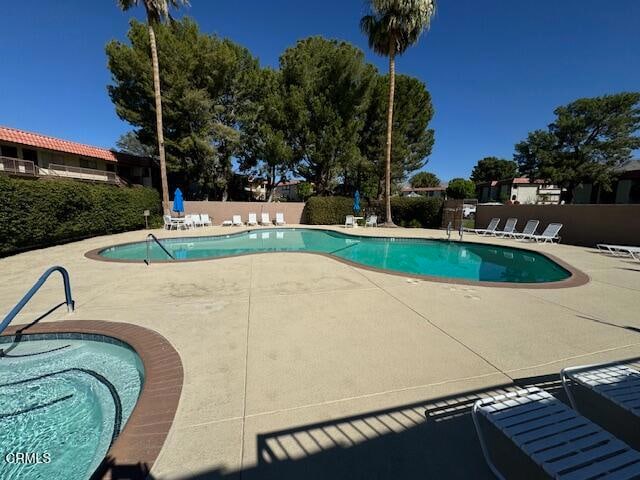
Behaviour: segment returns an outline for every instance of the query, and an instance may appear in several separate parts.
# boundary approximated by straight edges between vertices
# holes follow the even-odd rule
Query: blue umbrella
[[[360,202],[360,196],[359,191],[356,191],[354,196],[354,200],[353,209],[356,213],[359,213],[361,209]]]
[[[184,212],[183,196],[181,190],[177,187],[174,193],[173,207],[173,211],[180,213]]]

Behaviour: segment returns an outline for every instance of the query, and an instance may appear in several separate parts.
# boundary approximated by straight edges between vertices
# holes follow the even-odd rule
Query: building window
[[[111,172],[115,172],[115,165],[110,163],[108,164],[106,164],[106,171]]]
[[[0,147],[0,156],[8,157],[13,158],[18,158],[18,156],[17,147],[4,145]]]
[[[25,160],[31,161],[35,163],[37,163],[38,159],[38,155],[36,150],[22,148],[22,158]]]
[[[80,158],[79,163],[81,168],[96,169],[97,169],[97,161],[94,159],[92,159]]]

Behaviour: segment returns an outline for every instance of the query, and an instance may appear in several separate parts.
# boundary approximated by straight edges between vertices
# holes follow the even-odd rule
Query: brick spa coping
[[[519,247],[505,246],[499,247],[514,250],[520,250],[545,257],[571,274],[568,278],[558,281],[538,283],[528,283],[481,281],[431,275],[408,273],[373,267],[332,255],[327,253],[307,251],[249,252],[218,257],[197,259],[161,260],[153,260],[151,264],[162,263],[187,263],[213,261],[229,258],[258,254],[278,253],[311,254],[323,256],[348,265],[365,270],[397,276],[428,281],[432,282],[473,286],[524,289],[554,289],[578,287],[590,283],[590,277],[584,272],[576,268],[553,254]],[[128,242],[97,248],[88,251],[83,255],[88,259],[105,262],[117,263],[144,264],[144,260],[117,259],[103,256],[101,252],[109,248],[141,243],[144,241]],[[327,231],[354,237],[378,239],[394,238],[398,240],[426,240],[443,242],[447,240],[418,237],[395,237],[356,235],[331,229],[314,228],[313,230]],[[246,229],[227,234],[193,236],[187,237],[168,237],[159,240],[190,240],[200,238],[225,237],[232,236],[254,231],[258,232],[266,229]],[[464,243],[475,245],[498,245],[481,242],[465,241]],[[304,229],[304,227],[277,227],[279,228]]]
[[[146,479],[159,454],[172,425],[180,397],[183,383],[183,369],[180,356],[167,339],[158,333],[146,328],[127,323],[87,320],[66,320],[64,321],[11,326],[6,329],[2,336],[67,333],[88,334],[114,338],[131,347],[139,355],[144,367],[144,382],[137,402],[126,424],[108,451],[102,463],[91,478],[108,480],[117,478]]]

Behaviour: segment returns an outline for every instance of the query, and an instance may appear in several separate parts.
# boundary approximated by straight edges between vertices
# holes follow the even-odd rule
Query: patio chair
[[[545,229],[542,234],[538,235],[533,234],[528,236],[522,236],[522,240],[531,240],[537,243],[546,243],[548,242],[553,243],[554,239],[560,242],[560,237],[558,234],[564,224],[556,223],[550,223]]]
[[[272,224],[271,223],[268,212],[264,212],[262,213],[261,214],[261,219],[260,224],[263,226],[268,225]]]
[[[196,228],[196,223],[193,217],[193,215],[185,215],[184,219],[182,223],[183,228],[188,229]]]
[[[481,235],[493,235],[495,232],[500,222],[500,218],[492,218],[489,223],[486,229],[471,229],[467,231]]]
[[[630,445],[635,448],[640,448],[640,438],[637,431],[640,426],[640,371],[627,365],[609,363],[600,365],[582,366],[566,368],[561,371],[561,380],[572,407],[587,416]]]
[[[172,220],[171,216],[169,215],[164,215],[163,218],[164,224],[164,228],[168,230],[170,230],[174,228],[177,230],[179,227],[179,223]]]
[[[232,220],[232,225],[235,226],[243,226],[243,223],[240,215],[233,215]]]
[[[203,222],[202,222],[200,214],[193,214],[191,215],[190,216],[191,220],[193,223],[194,227],[204,226]]]
[[[365,222],[365,227],[376,227],[378,226],[377,221],[377,215],[372,215],[368,217]]]
[[[275,224],[281,226],[286,224],[283,213],[276,213],[276,217]]]
[[[536,231],[539,224],[539,220],[529,220],[526,224],[522,232],[513,232],[507,236],[514,238],[518,238],[527,237],[535,234]]]
[[[345,228],[354,227],[355,225],[355,220],[353,215],[347,215],[345,218],[345,222],[344,226]]]
[[[495,230],[494,234],[499,237],[504,237],[513,233],[518,222],[517,218],[508,218],[505,223],[505,225],[502,231]]]
[[[225,220],[222,222],[222,226],[232,226],[233,224],[232,220]]]
[[[597,478],[636,478],[640,473],[640,453],[581,415],[547,392],[536,387],[478,400],[473,407],[472,416],[483,454],[491,470],[499,479],[512,478],[552,478],[562,480],[577,480]]]
[[[257,221],[257,217],[255,213],[249,213],[248,216],[247,226],[255,226],[258,224]]]
[[[202,214],[200,215],[201,221],[203,226],[210,226],[212,225],[212,221],[209,216],[208,214]]]
[[[600,252],[605,253],[611,254],[613,256],[630,256],[636,260],[640,260],[640,247],[628,246],[621,245],[601,244],[597,244],[596,246]]]

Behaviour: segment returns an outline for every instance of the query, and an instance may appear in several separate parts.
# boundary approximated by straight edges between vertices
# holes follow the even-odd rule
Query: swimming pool
[[[17,342],[13,336],[0,337],[0,347],[4,352],[0,360],[0,479],[38,480],[89,479],[125,425],[139,397],[144,380],[144,368],[137,353],[121,341],[102,335],[67,333],[42,335],[25,335]]]
[[[491,282],[501,284],[536,284],[563,281],[572,278],[572,272],[547,256],[536,252],[503,246],[464,242],[406,238],[386,238],[350,235],[330,230],[312,229],[284,228],[280,229],[260,229],[219,236],[175,238],[160,240],[177,261],[208,259],[256,253],[275,252],[303,252],[324,254],[343,261],[367,268],[438,279],[450,279],[475,282]],[[113,246],[86,254],[93,258],[123,261],[143,261],[147,254],[147,242],[138,242]],[[149,247],[151,261],[165,261],[170,260],[158,245],[150,241]]]

